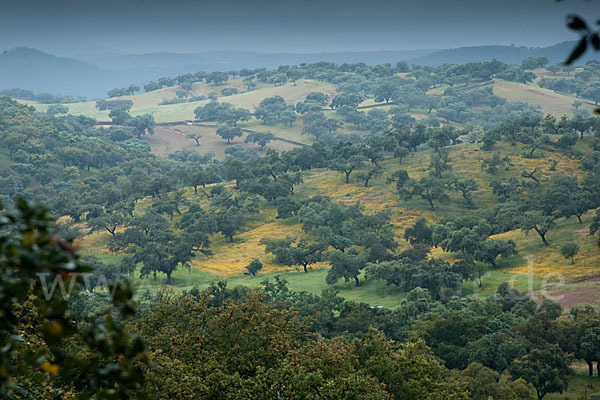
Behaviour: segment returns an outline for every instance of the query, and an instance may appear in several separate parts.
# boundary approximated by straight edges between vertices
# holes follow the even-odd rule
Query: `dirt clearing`
[[[155,134],[146,137],[150,145],[153,154],[165,157],[179,150],[187,150],[196,151],[201,154],[205,154],[211,152],[215,153],[214,159],[222,160],[227,156],[224,152],[230,145],[216,134],[216,128],[208,127],[180,125],[175,126],[158,126],[154,128]],[[253,150],[263,156],[269,148],[276,150],[280,152],[292,149],[295,145],[277,140],[272,141],[262,150],[256,144],[244,144],[244,140],[248,133],[244,133],[242,137],[237,138],[230,144],[241,144],[247,150]],[[188,133],[201,135],[199,147],[194,140],[186,137]]]
[[[585,279],[568,283],[565,286],[548,289],[545,294],[540,291],[536,292],[534,300],[539,304],[542,302],[543,297],[545,297],[560,304],[564,309],[569,309],[577,306],[581,306],[589,304],[598,304],[600,297],[600,277],[595,277],[593,278]]]

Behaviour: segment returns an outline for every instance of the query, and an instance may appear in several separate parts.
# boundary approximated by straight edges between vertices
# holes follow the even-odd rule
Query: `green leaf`
[[[567,16],[567,25],[570,29],[580,31],[585,31],[589,30],[585,21],[579,17],[575,15],[571,15]]]
[[[590,36],[590,41],[593,47],[598,51],[600,51],[600,36],[597,32]]]
[[[565,61],[565,65],[569,65],[571,64],[580,57],[586,51],[587,47],[587,35],[584,35],[578,44],[575,48],[571,53],[567,60]]]

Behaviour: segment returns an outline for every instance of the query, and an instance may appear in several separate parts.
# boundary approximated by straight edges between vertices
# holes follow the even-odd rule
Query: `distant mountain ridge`
[[[179,68],[183,65],[193,65],[204,67],[199,69],[210,71],[229,69],[254,68],[276,68],[281,65],[291,65],[303,63],[312,63],[322,61],[341,63],[353,63],[364,62],[369,64],[393,63],[403,60],[407,60],[418,57],[437,51],[435,48],[426,50],[394,51],[357,51],[322,53],[264,53],[249,51],[215,51],[185,54],[163,52],[134,55],[116,55],[112,57],[92,58],[89,61],[98,66],[109,69],[118,70],[130,68]]]
[[[100,96],[104,93],[99,89],[121,83],[118,74],[85,62],[69,58],[54,56],[35,49],[20,47],[0,53],[0,88],[19,88],[31,90],[35,92],[47,92],[57,94],[93,96]]]
[[[404,60],[411,64],[434,66],[446,63],[462,63],[495,59],[508,63],[521,63],[525,58],[546,56],[552,64],[564,61],[576,42],[566,42],[543,48],[531,48],[501,45],[468,47],[441,50],[429,49],[405,51],[356,51],[328,53],[264,53],[248,51],[215,51],[191,54],[167,53],[87,55],[84,61],[71,58],[59,57],[34,49],[21,47],[0,53],[0,88],[18,88],[64,95],[85,96],[89,98],[104,97],[109,89],[134,83],[140,85],[165,76],[173,76],[194,71],[238,70],[242,68],[275,68],[279,66],[324,61],[339,63],[356,63],[363,62],[367,64],[395,63]],[[588,53],[582,62],[590,58],[598,59],[598,54]]]
[[[479,62],[488,61],[495,58],[500,61],[510,64],[519,64],[526,59],[532,57],[547,57],[551,65],[564,62],[571,50],[576,46],[576,41],[567,41],[550,46],[541,48],[531,48],[519,46],[508,46],[498,45],[465,47],[441,50],[413,58],[409,62],[413,64],[432,66],[436,66],[447,63],[453,63],[458,64],[470,62]],[[584,63],[590,59],[599,59],[598,54],[591,51],[579,60],[579,63]]]
[[[275,53],[271,54],[247,51],[215,51],[193,54],[166,53],[130,54],[103,54],[99,56],[87,55],[84,61],[63,57],[58,57],[38,50],[25,47],[20,47],[0,53],[0,89],[18,88],[41,92],[48,92],[56,94],[95,97],[105,97],[107,91],[113,88],[134,83],[140,85],[164,77],[199,71],[238,70],[244,68],[275,68],[281,65],[289,65],[322,61],[376,64],[391,63],[424,55],[437,50],[389,51],[319,53],[296,54],[292,53]]]

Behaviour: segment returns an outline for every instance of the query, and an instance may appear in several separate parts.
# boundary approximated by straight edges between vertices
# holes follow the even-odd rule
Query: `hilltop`
[[[39,50],[22,47],[4,51],[0,56],[0,89],[20,88],[34,91],[93,98],[102,97],[112,87],[133,84],[142,85],[147,82],[167,76],[174,76],[192,71],[225,71],[262,68],[273,69],[283,65],[295,65],[303,63],[331,62],[339,64],[363,63],[373,65],[405,61],[410,65],[438,66],[444,64],[460,64],[496,60],[510,64],[518,64],[528,58],[545,57],[553,64],[563,62],[566,54],[575,46],[576,42],[564,42],[549,47],[539,48],[495,45],[440,49],[357,51],[322,53],[264,53],[248,51],[216,51],[186,54],[165,52],[142,54],[126,54],[119,52],[102,52],[98,55],[88,54],[79,59],[55,56]],[[593,52],[577,62],[581,64],[589,60],[599,59]]]
[[[23,47],[5,51],[0,54],[0,88],[18,88],[40,92],[47,92],[64,95],[71,95],[102,96],[110,87],[118,82],[126,82],[115,73],[92,64],[64,57],[57,57],[37,50]]]
[[[521,64],[526,58],[546,57],[551,64],[557,64],[565,61],[565,57],[576,44],[576,41],[568,41],[545,47],[541,47],[507,46],[499,45],[464,47],[436,51],[409,60],[410,63],[431,66],[438,66],[445,63],[456,64],[461,64],[469,62],[479,62],[488,61],[494,59],[510,64]],[[592,53],[577,61],[582,64],[589,60],[597,60],[598,56]]]

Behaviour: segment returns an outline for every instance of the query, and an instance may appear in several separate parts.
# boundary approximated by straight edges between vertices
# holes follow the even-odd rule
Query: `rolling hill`
[[[335,88],[332,84],[310,80],[300,80],[295,84],[289,83],[279,86],[261,84],[254,90],[228,96],[220,96],[217,101],[230,103],[237,107],[245,108],[253,112],[263,98],[274,96],[282,96],[290,105],[302,100],[311,92],[321,91],[331,95],[335,93]],[[209,102],[208,100],[181,103],[177,104],[159,105],[160,101],[175,98],[178,86],[130,96],[123,96],[118,99],[132,100],[134,104],[131,110],[133,116],[148,113],[152,114],[157,123],[165,123],[189,120],[194,118],[194,109]],[[83,115],[95,118],[100,121],[109,121],[108,111],[98,111],[93,100],[85,102],[68,104],[70,114]],[[192,87],[192,92],[195,96],[206,95],[212,92],[219,93],[223,87],[237,87],[243,90],[241,79],[231,79],[224,85],[215,86],[204,83],[195,83]],[[48,106],[43,104],[37,104],[34,106],[44,112]]]
[[[576,45],[577,41],[569,41],[542,48],[532,48],[520,46],[508,46],[498,45],[465,47],[441,50],[408,60],[411,64],[415,64],[431,66],[436,66],[447,63],[454,64],[460,64],[470,62],[479,62],[488,61],[494,59],[510,64],[519,64],[524,60],[531,57],[547,57],[550,64],[555,64],[563,62],[566,56]],[[588,53],[577,62],[577,64],[582,64],[591,59],[599,60],[598,54]]]
[[[0,57],[0,88],[18,88],[30,90],[37,92],[46,92],[64,95],[81,95],[93,97],[105,95],[106,90],[126,82],[116,73],[88,63],[68,58],[58,57],[30,48],[21,47],[12,50],[1,52]]]
[[[102,53],[98,56],[88,55],[81,61],[75,59],[55,56],[38,50],[22,47],[5,51],[0,56],[0,88],[20,88],[40,92],[68,95],[85,96],[89,98],[102,97],[112,88],[133,84],[142,85],[150,81],[164,77],[202,70],[208,72],[258,68],[263,67],[270,69],[283,65],[296,65],[302,63],[313,63],[322,61],[339,63],[365,63],[371,65],[387,63],[393,64],[404,60],[411,64],[434,66],[446,63],[461,63],[490,60],[494,58],[505,63],[520,63],[528,57],[547,56],[551,64],[560,63],[574,46],[576,42],[566,42],[543,48],[530,48],[514,46],[480,46],[438,50],[430,49],[403,51],[371,51],[316,53],[265,53],[245,51],[218,51],[190,54],[168,53],[131,54],[113,53]],[[598,54],[588,53],[578,62],[583,63],[589,59],[598,59]]]
[[[586,235],[591,216],[588,212],[581,225],[574,219],[558,219],[556,227],[549,234],[550,247],[544,247],[535,234],[525,235],[518,230],[500,234],[496,238],[515,241],[518,245],[519,255],[505,259],[485,277],[481,288],[467,282],[466,293],[480,297],[492,295],[499,283],[509,281],[519,290],[539,290],[542,280],[549,271],[559,272],[567,279],[567,287],[554,286],[551,290],[565,296],[564,305],[598,302],[597,295],[588,295],[584,300],[575,294],[600,286],[595,279],[600,273],[597,266],[600,258],[594,238]],[[214,255],[197,255],[191,262],[191,271],[176,271],[174,275],[176,289],[204,286],[216,280],[226,278],[237,284],[256,286],[266,277],[284,274],[291,287],[318,293],[327,286],[324,279],[328,267],[326,263],[319,264],[308,275],[278,265],[259,243],[262,238],[279,238],[302,234],[298,219],[277,220],[274,205],[262,201],[259,214],[254,216],[235,242],[231,243],[218,233],[211,238]],[[422,200],[404,201],[386,180],[398,167],[407,170],[411,177],[419,177],[427,173],[431,155],[428,150],[412,153],[401,162],[388,158],[383,162],[384,172],[366,187],[354,177],[349,184],[343,184],[343,176],[326,170],[314,170],[304,173],[304,183],[295,190],[292,198],[299,201],[319,194],[350,204],[360,201],[369,213],[381,210],[390,210],[396,236],[403,250],[409,245],[401,239],[406,228],[422,215],[434,223],[447,216],[470,214],[472,210],[465,208],[458,194],[452,192],[450,204],[442,204],[433,213]],[[152,114],[158,123],[173,123],[168,126],[158,126],[154,135],[145,137],[155,155],[165,157],[178,150],[191,150],[202,154],[213,151],[217,160],[223,160],[228,145],[215,134],[216,126],[213,121],[194,126],[176,122],[193,119],[195,107],[206,104],[209,100],[162,105],[161,101],[175,98],[178,86],[120,98],[133,101],[132,115]],[[580,161],[552,148],[542,150],[545,154],[535,158],[524,157],[526,146],[504,142],[498,146],[503,154],[511,157],[511,167],[493,176],[481,169],[482,160],[491,154],[480,150],[480,143],[465,143],[449,147],[449,157],[453,174],[474,180],[480,189],[475,192],[474,201],[481,207],[494,207],[498,202],[490,187],[491,179],[521,179],[522,171],[537,170],[541,180],[546,181],[556,173],[581,177]],[[201,82],[192,84],[191,94],[195,96],[219,95],[224,87],[235,87],[241,92],[230,96],[218,96],[218,100],[253,111],[263,99],[279,95],[289,104],[294,105],[312,92],[325,92],[332,98],[337,92],[334,84],[311,79],[302,79],[277,86],[258,81],[254,90],[248,90],[240,77],[218,85]],[[496,79],[468,87],[455,87],[466,92],[482,85],[491,88],[495,94],[512,102],[539,104],[544,112],[558,116],[572,114],[574,98],[539,87],[536,83],[523,84]],[[333,286],[346,298],[391,307],[398,305],[404,296],[399,291],[381,282],[365,282],[360,288],[352,288],[340,283]],[[283,138],[312,143],[315,138],[302,134],[303,119],[299,116],[291,127],[284,124],[263,125],[261,121],[254,119],[238,124],[243,128],[261,131],[270,131]],[[122,256],[108,252],[106,248],[109,233],[93,233],[81,241],[82,250],[106,261],[117,260]],[[108,111],[97,111],[94,102],[68,104],[70,114],[90,116],[108,122]],[[577,239],[581,249],[575,268],[559,252],[561,244]],[[244,276],[245,266],[255,258],[260,258],[265,266],[258,277]],[[187,189],[184,195],[188,201],[204,205],[207,197]],[[388,110],[393,105],[373,102],[372,97],[361,104],[372,109]],[[290,149],[295,145],[274,140],[266,147],[280,151]],[[357,129],[353,124],[345,123],[343,132],[364,135],[366,131]],[[589,152],[591,138],[585,138],[576,148],[584,153]],[[343,121],[342,117],[332,110],[323,110],[327,117]],[[140,285],[161,286],[163,281],[139,280]],[[417,118],[427,117],[426,111],[416,108],[410,114]],[[451,259],[451,254],[434,249],[433,256]],[[243,149],[265,154],[255,145],[243,144]],[[448,87],[443,85],[429,91],[431,95],[441,94]],[[185,135],[189,133],[202,135],[199,145]],[[152,199],[146,198],[136,205],[142,210],[150,204]],[[547,76],[547,70],[535,70],[538,76]],[[34,104],[38,110],[44,111],[48,105]],[[557,162],[552,170],[548,157]],[[243,137],[235,139],[235,143],[243,143]],[[582,108],[591,109],[591,104],[584,104]]]
[[[72,58],[59,57],[34,49],[21,47],[4,51],[0,56],[0,89],[18,88],[31,90],[35,92],[49,92],[55,94],[85,96],[89,98],[104,97],[107,91],[113,88],[133,84],[142,85],[152,80],[201,70],[209,72],[214,71],[238,70],[244,68],[276,68],[281,65],[291,65],[324,61],[340,63],[366,62],[370,64],[393,63],[427,54],[435,50],[352,52],[295,54],[291,53],[265,53],[242,51],[224,51],[193,54],[161,53],[139,54],[103,54],[97,57],[87,56],[83,62]]]
[[[573,96],[570,96],[555,92],[551,90],[539,87],[535,85],[530,85],[500,80],[494,80],[493,89],[495,95],[505,98],[510,102],[522,102],[541,105],[543,113],[555,115],[557,118],[563,115],[571,116],[573,110],[572,102],[577,99]],[[584,102],[580,108],[591,111],[595,108],[591,102]]]
[[[357,63],[362,62],[372,65],[386,63],[395,63],[401,60],[408,60],[434,52],[434,48],[421,50],[393,51],[368,51],[320,53],[265,53],[249,51],[216,51],[186,54],[162,52],[155,53],[116,55],[106,57],[88,58],[87,61],[104,68],[113,70],[124,71],[132,70],[146,75],[151,72],[158,77],[163,76],[171,76],[196,70],[214,71],[262,68],[272,69],[282,65],[294,65],[302,63],[313,63],[323,61],[339,63]]]
[[[565,280],[564,286],[552,279],[546,280],[546,291],[556,296],[556,300],[566,307],[584,303],[599,304],[599,295],[590,292],[600,287],[600,281],[594,278],[600,274],[600,257],[595,237],[586,235],[593,213],[585,214],[582,225],[574,218],[557,220],[557,225],[548,235],[549,247],[544,246],[536,234],[524,235],[519,229],[491,237],[498,239],[514,239],[518,244],[519,254],[503,260],[487,273],[480,288],[470,282],[465,284],[466,293],[479,297],[493,296],[499,283],[509,281],[520,291],[532,290],[532,295],[537,299],[542,282],[549,272],[561,274]],[[276,264],[273,256],[264,253],[264,247],[258,244],[262,238],[279,238],[301,235],[301,226],[296,218],[277,220],[275,207],[264,202],[260,212],[233,244],[219,234],[212,238],[214,255],[209,256],[199,255],[191,263],[191,272],[180,270],[174,273],[176,290],[190,289],[194,286],[206,287],[209,283],[225,278],[233,285],[258,286],[263,279],[281,275],[290,282],[290,288],[319,293],[328,286],[324,280],[328,264],[317,264],[309,274]],[[305,173],[303,185],[299,186],[292,198],[300,200],[321,194],[350,205],[359,200],[369,214],[383,209],[390,211],[395,233],[401,249],[409,248],[409,244],[401,239],[404,230],[422,216],[433,222],[441,220],[444,216],[463,215],[473,212],[463,207],[459,194],[452,193],[450,204],[440,204],[433,213],[424,201],[416,198],[409,201],[401,200],[392,184],[385,183],[388,176],[398,168],[406,169],[412,178],[427,174],[429,162],[429,151],[412,153],[400,163],[397,159],[388,159],[383,162],[384,173],[367,188],[354,177],[349,184],[344,184],[342,175],[326,170],[315,170]],[[480,144],[466,143],[450,147],[449,155],[453,173],[476,180],[480,188],[474,195],[475,205],[492,207],[496,201],[490,186],[491,179],[507,180],[513,177],[519,178],[521,171],[537,168],[543,181],[555,174],[580,175],[579,161],[549,150],[546,157],[525,158],[526,146],[501,143],[498,150],[511,157],[512,167],[493,176],[480,168],[481,162],[491,153],[480,150]],[[364,282],[358,289],[340,282],[333,287],[345,298],[390,307],[396,307],[404,299],[401,291],[380,281]],[[115,256],[105,248],[110,234],[103,232],[86,236],[81,243],[82,251],[96,255],[107,261],[117,261],[121,256]],[[560,245],[576,239],[582,248],[574,266],[559,253]],[[244,276],[245,266],[255,258],[259,258],[266,266],[257,277]],[[187,189],[185,196],[188,201],[204,205],[207,197]],[[157,281],[147,279],[139,282],[142,287],[158,287],[164,284],[164,278]],[[433,248],[432,256],[451,259],[452,255]],[[589,145],[589,139],[578,144],[578,149],[585,152]],[[547,157],[558,160],[555,170],[551,170]],[[152,202],[148,197],[137,205],[142,209]],[[575,296],[582,291],[588,296]],[[232,183],[224,183],[231,188]]]

